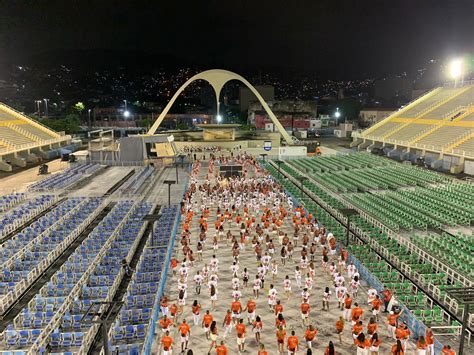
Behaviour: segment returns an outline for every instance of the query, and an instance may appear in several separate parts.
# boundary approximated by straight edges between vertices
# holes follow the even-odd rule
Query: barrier
[[[144,343],[144,347],[141,353],[147,355],[152,355],[152,349],[153,341],[155,337],[156,325],[158,321],[159,317],[160,309],[160,301],[163,294],[164,288],[166,284],[167,275],[169,270],[169,266],[174,247],[174,244],[180,223],[181,217],[181,209],[182,208],[178,207],[178,212],[176,218],[175,223],[170,240],[166,256],[164,263],[164,267],[162,271],[162,275],[153,307],[153,314],[151,318],[150,325],[148,328],[148,332],[147,337]],[[186,181],[183,188],[182,195],[183,197],[188,185],[188,179],[186,176]],[[189,170],[192,169],[190,165]]]

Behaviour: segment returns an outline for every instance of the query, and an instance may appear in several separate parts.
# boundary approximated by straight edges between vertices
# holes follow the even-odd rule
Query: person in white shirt
[[[301,272],[299,266],[296,266],[295,273],[295,277],[296,283],[299,289],[300,287],[301,289]]]
[[[194,277],[194,279],[196,294],[198,294],[199,295],[201,290],[201,286],[204,278],[203,277],[199,272],[198,270],[197,273]]]
[[[261,286],[262,282],[258,275],[256,275],[253,285],[253,290],[254,296],[257,300],[258,299],[259,293]]]
[[[268,294],[268,303],[270,310],[274,310],[275,304],[276,306],[277,294],[278,294],[276,289],[275,289],[273,284],[271,284],[270,287]]]
[[[283,282],[284,289],[285,295],[286,295],[288,300],[289,300],[291,293],[291,280],[290,280],[288,275],[287,274]]]

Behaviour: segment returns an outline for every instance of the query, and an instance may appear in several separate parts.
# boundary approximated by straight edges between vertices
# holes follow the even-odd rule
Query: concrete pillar
[[[25,159],[19,156],[16,155],[10,159],[12,164],[13,164],[20,167],[26,167],[27,163]]]
[[[1,160],[0,161],[0,170],[3,171],[9,172],[12,171],[12,166],[9,164]]]

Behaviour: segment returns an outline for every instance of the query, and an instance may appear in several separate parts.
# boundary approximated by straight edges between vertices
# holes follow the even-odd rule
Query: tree
[[[79,115],[84,111],[85,107],[85,106],[83,102],[78,102],[73,106],[73,110],[77,112]]]
[[[44,118],[40,120],[40,122],[51,129],[59,132],[63,131],[67,134],[71,134],[79,132],[80,128],[80,117],[76,114],[70,114],[63,118],[54,119],[48,118]]]

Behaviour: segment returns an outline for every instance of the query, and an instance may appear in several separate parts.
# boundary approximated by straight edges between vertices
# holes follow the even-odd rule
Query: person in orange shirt
[[[170,262],[170,265],[172,270],[173,276],[176,276],[176,274],[178,262],[176,258],[172,258]]]
[[[312,347],[312,342],[315,341],[316,336],[318,332],[311,324],[307,329],[305,333],[305,338],[307,345],[308,349],[311,349]]]
[[[375,318],[371,317],[367,326],[367,331],[368,335],[372,336],[377,331],[378,325],[375,320]]]
[[[455,351],[451,349],[450,345],[445,345],[442,349],[441,353],[444,355],[456,355]]]
[[[352,303],[352,299],[349,293],[346,293],[345,300],[344,298],[344,303],[343,318],[348,321],[349,320],[350,320],[351,309]]]
[[[268,355],[268,353],[265,348],[265,345],[262,343],[261,342],[258,353],[257,355]]]
[[[203,317],[202,326],[205,330],[207,340],[211,339],[210,338],[210,326],[213,320],[213,316],[211,315],[209,310],[206,310],[206,312],[204,316]]]
[[[408,328],[406,323],[402,323],[399,327],[397,327],[395,332],[396,338],[397,340],[401,340],[404,352],[406,350],[407,342],[408,344],[409,337],[411,333],[409,329]]]
[[[397,340],[396,344],[392,345],[391,350],[391,355],[404,355],[404,352],[402,344],[400,340]]]
[[[244,324],[242,319],[241,318],[239,324],[236,325],[237,339],[238,350],[240,354],[241,353],[244,352],[245,348],[245,342],[246,328]]]
[[[416,345],[417,349],[417,355],[426,355],[428,345],[426,341],[424,336],[420,336],[418,340]]]
[[[238,301],[233,301],[231,305],[232,315],[232,317],[234,321],[234,323],[238,323],[239,319],[241,318],[241,314],[242,308],[241,303]]]
[[[277,300],[277,304],[275,306],[274,313],[275,311],[275,316],[277,316],[281,313],[283,312],[283,306],[281,305],[281,301],[279,300]]]
[[[332,341],[331,340],[325,350],[324,355],[336,355],[336,353],[334,345]]]
[[[362,321],[359,321],[353,326],[352,331],[353,338],[355,342],[356,343],[357,343],[356,340],[360,334],[361,334],[363,330],[363,326]]]
[[[429,326],[426,330],[425,335],[426,342],[429,350],[429,354],[432,355],[434,355],[434,336],[432,331],[430,327]]]
[[[169,326],[173,324],[173,321],[165,315],[164,315],[162,319],[160,319],[159,323],[162,328],[162,332],[165,333],[169,331]]]
[[[338,335],[340,343],[342,344],[342,334],[344,329],[345,323],[344,317],[340,316],[338,321],[336,323],[336,331]]]
[[[366,339],[365,334],[361,332],[357,337],[355,340],[355,342],[357,349],[357,354],[364,355],[368,355],[368,348],[370,347],[370,343],[369,339]]]
[[[176,321],[178,310],[178,308],[176,304],[174,303],[170,306],[169,311],[171,316],[173,320],[173,322],[177,322]]]
[[[225,345],[224,341],[221,341],[220,345],[216,348],[216,355],[228,355],[228,350],[226,346]]]
[[[290,337],[288,337],[287,342],[288,355],[295,355],[298,349],[299,340],[298,339],[295,335],[295,331],[292,331]]]
[[[255,334],[255,338],[258,345],[260,343],[260,339],[261,335],[260,334],[263,328],[263,323],[260,317],[261,316],[256,316],[256,320],[253,323],[253,330]]]
[[[184,318],[181,324],[180,324],[178,328],[180,333],[181,339],[181,349],[183,353],[184,351],[184,350],[188,348],[188,344],[190,332],[190,326],[187,324],[185,319]]]
[[[231,332],[232,328],[232,313],[230,309],[228,309],[226,314],[222,325],[224,328],[224,333],[223,338],[225,339],[227,335]]]
[[[169,335],[169,331],[167,331],[161,340],[161,346],[163,350],[163,355],[172,355],[173,341],[173,340]]]
[[[307,302],[303,302],[300,306],[301,314],[302,321],[304,326],[307,326],[309,322],[310,306]]]
[[[255,315],[256,303],[251,299],[249,299],[246,306],[247,307],[243,310],[248,312],[247,316],[248,322],[250,325],[255,319]]]
[[[378,355],[379,347],[382,341],[379,338],[377,333],[374,333],[371,338],[370,341],[370,347],[369,349],[371,353],[371,355]]]
[[[380,312],[381,307],[382,303],[382,302],[380,299],[379,295],[376,295],[375,299],[371,302],[372,304],[372,313],[376,318],[377,322],[379,320],[378,315]]]
[[[286,330],[281,326],[279,327],[278,328],[276,334],[278,347],[278,351],[281,353],[285,352],[284,351],[284,344],[286,336]]]
[[[358,303],[354,303],[354,306],[356,306],[352,309],[351,314],[352,325],[354,325],[361,319],[364,312],[362,308],[360,307],[359,307]]]
[[[400,313],[394,313],[392,310],[387,317],[387,319],[389,334],[390,334],[392,338],[396,340],[396,336],[395,332],[397,325],[398,319],[401,315],[403,313],[403,309]]]

